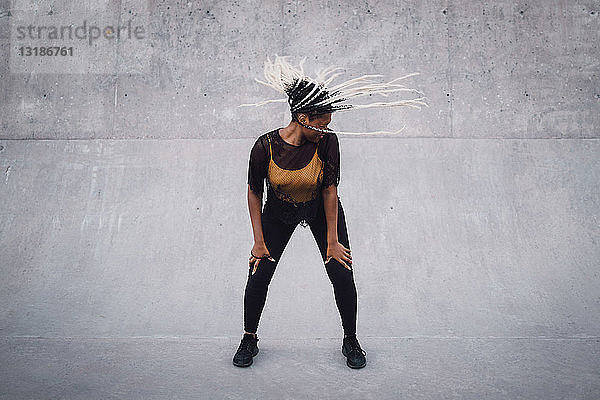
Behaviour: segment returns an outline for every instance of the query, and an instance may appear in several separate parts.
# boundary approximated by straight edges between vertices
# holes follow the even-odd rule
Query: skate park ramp
[[[593,1],[384,2],[81,2],[0,2],[0,168],[0,338],[0,399],[145,399],[174,398],[273,399],[600,399],[600,188],[600,5]],[[348,369],[341,351],[343,333],[333,291],[311,231],[298,225],[276,269],[258,329],[260,351],[248,369],[231,365],[243,332],[243,299],[253,238],[247,203],[248,153],[259,135],[290,123],[286,102],[251,108],[237,105],[278,98],[278,93],[259,84],[265,59],[288,54],[295,63],[305,56],[307,75],[332,64],[343,68],[343,80],[366,74],[382,74],[384,80],[419,72],[402,83],[426,94],[429,106],[334,112],[330,126],[343,131],[403,130],[396,135],[340,136],[341,175],[338,193],[345,212],[358,297],[357,336],[368,357],[365,369]],[[17,26],[84,26],[85,39],[73,39],[74,56],[37,57],[20,55],[20,46],[40,47],[43,42],[25,28],[19,40]],[[94,27],[112,31],[123,26],[121,38],[93,37]]]

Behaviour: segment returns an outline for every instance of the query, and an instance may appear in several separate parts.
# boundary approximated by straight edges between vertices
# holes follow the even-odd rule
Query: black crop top
[[[287,224],[294,224],[300,222],[304,226],[314,218],[322,205],[322,189],[331,185],[338,186],[340,177],[340,157],[338,137],[333,133],[327,133],[317,144],[306,140],[303,144],[296,146],[286,142],[280,136],[278,128],[260,136],[255,142],[250,152],[248,174],[248,183],[252,191],[262,197],[264,181],[267,187],[267,199],[264,210]]]

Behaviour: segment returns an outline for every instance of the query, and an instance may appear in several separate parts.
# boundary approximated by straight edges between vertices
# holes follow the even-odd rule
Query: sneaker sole
[[[233,365],[237,366],[238,367],[247,367],[253,364],[253,358],[251,358],[249,363],[245,364],[240,364],[233,361]],[[253,355],[252,357],[256,356],[259,352],[259,350],[257,347],[254,353],[253,351]]]
[[[346,362],[347,366],[351,368],[356,369],[362,368],[366,366],[366,361],[361,365],[356,366],[349,363],[349,359],[347,358]],[[346,358],[347,356],[344,346],[342,346],[342,353]]]

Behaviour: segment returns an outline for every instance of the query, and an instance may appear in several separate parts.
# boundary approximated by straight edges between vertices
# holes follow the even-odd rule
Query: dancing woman
[[[338,138],[335,131],[328,128],[333,112],[346,109],[385,106],[410,106],[427,105],[420,99],[362,105],[339,104],[349,98],[377,94],[386,95],[391,92],[411,90],[395,83],[399,78],[384,84],[376,84],[366,80],[377,75],[367,75],[330,88],[325,87],[339,74],[332,74],[336,69],[324,69],[315,80],[304,75],[302,64],[297,68],[288,63],[285,57],[276,57],[274,64],[268,60],[265,64],[265,82],[258,81],[287,95],[287,99],[269,100],[252,105],[263,105],[271,102],[288,101],[292,119],[286,127],[275,129],[260,136],[255,142],[250,152],[248,175],[248,204],[254,239],[249,258],[249,267],[244,297],[244,335],[233,360],[234,365],[242,367],[249,366],[258,352],[256,331],[266,299],[268,287],[284,250],[297,225],[310,228],[320,251],[327,274],[333,286],[336,304],[340,315],[344,333],[342,352],[350,368],[363,368],[366,364],[366,353],[361,347],[356,336],[357,294],[354,278],[351,252],[344,211],[337,190],[340,178],[340,155]],[[267,184],[267,198],[263,209],[263,182]]]

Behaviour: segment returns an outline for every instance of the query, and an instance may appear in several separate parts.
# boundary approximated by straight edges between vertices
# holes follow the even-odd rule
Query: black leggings
[[[266,258],[261,260],[254,275],[252,275],[253,265],[249,267],[248,278],[245,290],[244,301],[244,328],[246,332],[256,333],[259,321],[266,299],[268,287],[284,249],[297,225],[288,225],[263,212],[262,219],[263,236],[269,253],[276,261],[271,261]],[[347,269],[339,262],[334,257],[325,265],[326,271],[334,289],[335,300],[341,317],[344,334],[351,335],[356,333],[357,300],[357,293],[354,280],[353,269]],[[327,242],[327,225],[323,207],[320,208],[316,217],[309,225],[321,253],[323,262],[326,260]],[[338,240],[341,244],[350,249],[344,212],[341,203],[338,197],[338,212],[337,225]]]

